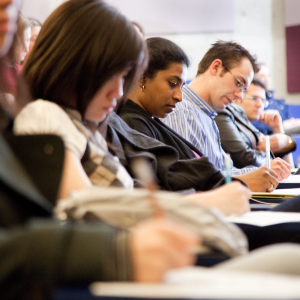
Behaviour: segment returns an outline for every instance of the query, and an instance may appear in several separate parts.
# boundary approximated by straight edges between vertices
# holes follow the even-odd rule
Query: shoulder
[[[30,103],[22,109],[15,119],[13,129],[15,134],[21,135],[34,134],[54,134],[60,136],[63,140],[65,144],[65,147],[76,153],[80,158],[85,150],[87,141],[83,134],[79,132],[75,125],[66,112],[58,105],[52,102],[44,100],[37,100]]]
[[[26,122],[30,122],[31,121],[33,123],[40,119],[46,122],[50,120],[53,120],[54,117],[58,119],[62,122],[66,122],[67,124],[70,119],[64,110],[61,107],[54,103],[49,101],[43,100],[37,100],[32,102],[31,102],[25,106],[17,116],[15,122],[15,126],[19,126],[18,125],[16,125],[21,123],[21,121],[26,120]]]

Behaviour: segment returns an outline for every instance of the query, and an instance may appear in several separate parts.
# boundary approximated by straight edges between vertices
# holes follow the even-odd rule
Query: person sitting
[[[221,140],[221,145],[225,152],[229,153],[234,165],[239,168],[242,168],[249,165],[260,166],[266,164],[266,157],[265,136],[256,129],[251,123],[255,120],[261,119],[272,127],[275,134],[270,136],[270,148],[273,153],[282,157],[294,168],[293,161],[290,151],[295,150],[296,145],[294,140],[289,136],[284,134],[283,128],[280,116],[278,112],[268,111],[262,111],[267,104],[265,97],[265,88],[262,82],[254,77],[247,91],[243,100],[238,100],[233,104],[227,106],[225,110],[217,110],[218,115],[215,119],[219,129]]]
[[[269,106],[265,109],[269,110],[270,109],[278,111],[281,117],[283,124],[284,131],[288,134],[300,134],[300,118],[293,118],[289,106],[286,104],[284,99],[276,99],[274,96],[274,92],[271,88],[271,73],[269,69],[266,64],[262,63],[261,62],[259,71],[255,73],[255,76],[261,80],[264,84],[266,88],[266,99],[269,103]],[[272,128],[263,122],[257,120],[252,123],[259,131],[265,134],[272,134],[273,132]]]
[[[220,138],[218,129],[214,119],[217,114],[214,109],[223,109],[236,100],[242,98],[253,78],[254,73],[258,68],[255,58],[242,46],[235,42],[217,41],[207,52],[199,63],[196,77],[187,85],[183,86],[182,90],[183,96],[183,101],[179,102],[170,114],[160,120],[204,153],[209,159],[211,163],[225,173],[225,153],[221,146]],[[279,158],[277,158],[271,161],[271,169],[279,171],[279,174],[283,170],[284,177],[289,175],[291,171],[291,166]],[[252,172],[256,167],[247,166],[246,168],[240,169],[232,167],[232,175],[243,180],[252,189],[246,180],[247,176],[252,177]],[[272,189],[271,183],[267,188]],[[258,179],[262,174],[255,178]]]

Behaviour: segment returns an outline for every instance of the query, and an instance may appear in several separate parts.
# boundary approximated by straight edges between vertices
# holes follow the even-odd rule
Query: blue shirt
[[[183,88],[183,101],[176,104],[174,111],[165,118],[160,120],[163,122],[191,143],[207,156],[211,162],[225,174],[225,153],[221,146],[219,131],[214,120],[217,114],[209,104],[208,104],[186,84]],[[232,175],[241,175],[256,169],[256,167],[247,167],[242,169],[238,169],[232,166]]]

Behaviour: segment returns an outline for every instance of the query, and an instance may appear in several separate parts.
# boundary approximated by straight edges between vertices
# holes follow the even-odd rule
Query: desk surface
[[[122,299],[122,297],[127,297],[137,299],[232,299],[299,299],[300,295],[300,276],[277,275],[264,273],[229,271],[212,269],[198,268],[188,268],[171,272],[166,277],[166,283],[162,284],[146,284],[124,283],[95,283],[91,285],[91,290],[92,294],[104,297],[115,297],[115,299]]]

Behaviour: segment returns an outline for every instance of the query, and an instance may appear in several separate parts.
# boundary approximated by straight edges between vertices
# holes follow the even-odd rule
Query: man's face
[[[253,78],[254,74],[252,65],[248,58],[243,58],[240,63],[240,64],[234,67],[225,73],[224,72],[224,66],[223,65],[218,68],[217,73],[212,79],[210,87],[208,103],[214,108],[219,109],[223,109],[227,106],[232,103],[236,100],[243,98],[244,94],[243,90],[247,90],[247,89]],[[243,85],[239,87],[242,82]]]
[[[249,120],[252,122],[255,120],[258,120],[264,108],[265,94],[265,89],[259,86],[252,84],[251,83],[246,93],[245,98],[237,103],[239,105],[244,109]]]

